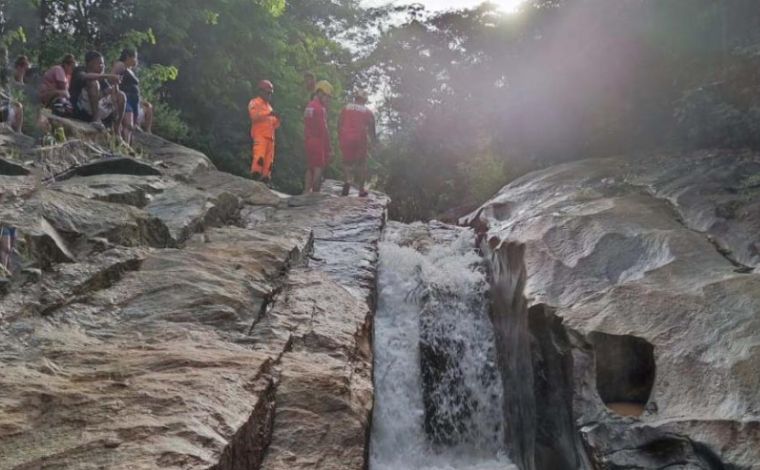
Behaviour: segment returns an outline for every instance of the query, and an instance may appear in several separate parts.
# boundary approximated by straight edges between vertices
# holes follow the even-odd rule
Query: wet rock
[[[483,248],[491,253],[494,276],[493,296],[496,328],[501,336],[502,364],[506,385],[522,406],[509,408],[505,421],[514,431],[513,457],[526,469],[555,468],[541,461],[546,455],[579,456],[578,468],[660,468],[679,464],[686,468],[753,468],[760,460],[760,437],[755,430],[760,402],[758,375],[747,371],[760,369],[758,310],[760,306],[760,276],[751,269],[758,265],[754,250],[760,228],[760,208],[753,179],[760,168],[758,155],[727,152],[699,152],[690,154],[643,157],[633,162],[618,158],[574,162],[527,175],[504,188],[480,213],[490,227],[488,238],[497,242]],[[575,432],[543,418],[547,386],[541,383],[547,376],[571,404]],[[538,328],[530,313],[539,305],[551,309],[563,323],[559,330]],[[518,348],[520,336],[537,345],[548,344],[547,336],[562,334],[569,339],[559,350]],[[621,404],[644,408],[641,417],[622,416],[613,411]],[[545,434],[567,444],[542,449]],[[731,438],[715,422],[723,423],[734,432]],[[639,439],[631,434],[646,429]]]
[[[307,469],[319,464],[329,468],[361,469],[365,467],[365,454],[367,450],[372,397],[370,333],[370,307],[324,274],[310,269],[294,271],[289,277],[281,299],[256,327],[255,338],[273,335],[289,339],[290,346],[279,363],[280,377],[276,395],[275,429],[262,468],[273,469]],[[262,336],[256,335],[256,330],[260,331]]]
[[[386,196],[375,193],[368,198],[348,197],[340,197],[326,192],[321,194],[299,196],[288,199],[288,207],[275,212],[269,220],[282,223],[291,219],[302,220],[312,228],[315,240],[314,255],[310,264],[331,275],[333,279],[344,285],[354,294],[365,298],[374,306],[375,274],[379,236],[385,224],[386,208],[389,200]],[[325,188],[336,188],[333,192],[339,194],[339,183],[328,180],[325,184]],[[248,218],[242,223],[250,223]]]

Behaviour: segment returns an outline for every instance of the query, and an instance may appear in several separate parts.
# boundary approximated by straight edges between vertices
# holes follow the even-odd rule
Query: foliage
[[[6,42],[10,42],[12,31],[36,31],[25,44],[14,39],[12,52],[33,55],[43,69],[59,61],[65,53],[73,53],[81,60],[86,50],[95,49],[104,53],[108,64],[115,60],[123,47],[138,47],[142,65],[138,70],[144,97],[153,103],[155,111],[154,132],[207,152],[220,168],[246,176],[250,163],[249,121],[246,104],[256,95],[256,83],[263,78],[271,79],[277,87],[274,104],[283,119],[283,126],[279,132],[275,184],[281,189],[293,192],[300,191],[304,164],[301,148],[302,112],[310,96],[303,84],[303,73],[310,70],[321,79],[331,80],[339,91],[351,72],[351,55],[343,45],[330,39],[331,31],[349,26],[359,10],[357,0],[13,0],[0,0],[0,29]],[[332,125],[342,101],[337,99],[331,115]]]
[[[408,21],[383,30],[361,64],[363,76],[384,92],[381,115],[395,151],[383,156],[384,182],[394,201],[391,213],[405,219],[429,218],[458,205],[468,207],[482,201],[493,188],[529,171],[557,162],[639,152],[659,147],[760,146],[760,46],[760,11],[755,0],[670,0],[664,3],[653,0],[535,0],[526,2],[519,15],[504,15],[488,6],[466,11],[428,14],[418,8],[409,11]]]
[[[271,79],[276,88],[273,104],[284,120],[278,133],[274,183],[278,189],[299,193],[305,164],[302,149],[302,111],[310,97],[302,77],[307,70],[334,83],[339,94],[330,113],[332,130],[346,90],[369,85],[380,99],[378,113],[385,140],[370,160],[378,185],[393,197],[392,216],[409,220],[439,216],[453,207],[469,208],[485,199],[503,184],[527,172],[556,162],[638,152],[661,147],[760,146],[760,11],[755,0],[526,0],[519,15],[501,14],[492,6],[433,14],[417,3],[365,9],[355,0],[0,0],[0,35],[13,54],[27,53],[45,68],[69,51],[81,58],[87,49],[100,49],[111,62],[124,46],[140,48],[142,91],[156,108],[155,132],[208,153],[220,169],[246,176],[250,161],[247,106],[260,79]],[[338,159],[333,159],[330,175],[336,176]]]

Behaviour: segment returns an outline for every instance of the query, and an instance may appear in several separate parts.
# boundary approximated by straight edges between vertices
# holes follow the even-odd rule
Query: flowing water
[[[371,470],[456,470],[465,469],[488,470],[516,470],[503,453],[502,410],[502,385],[495,365],[493,332],[488,315],[486,275],[480,258],[473,249],[474,239],[470,232],[441,225],[403,224],[390,223],[380,247],[379,300],[375,323],[375,403],[371,444]],[[432,379],[423,379],[421,368],[425,347],[441,353],[445,360],[437,362],[444,365]],[[437,420],[426,422],[426,404],[436,412]]]

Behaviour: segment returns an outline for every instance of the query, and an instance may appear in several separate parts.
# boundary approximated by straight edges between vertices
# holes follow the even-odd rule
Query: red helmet
[[[271,81],[267,80],[261,80],[258,84],[258,89],[267,92],[274,92],[274,87]]]

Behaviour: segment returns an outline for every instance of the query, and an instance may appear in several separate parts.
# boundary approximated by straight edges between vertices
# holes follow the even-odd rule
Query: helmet
[[[320,91],[325,94],[332,97],[333,95],[333,91],[334,91],[333,87],[328,81],[322,80],[317,83],[315,87],[315,91],[318,92]]]
[[[366,90],[360,89],[354,93],[355,100],[365,103],[368,101],[368,93]]]
[[[267,80],[261,80],[258,84],[258,89],[262,91],[269,92],[274,92],[274,87],[271,81]]]

